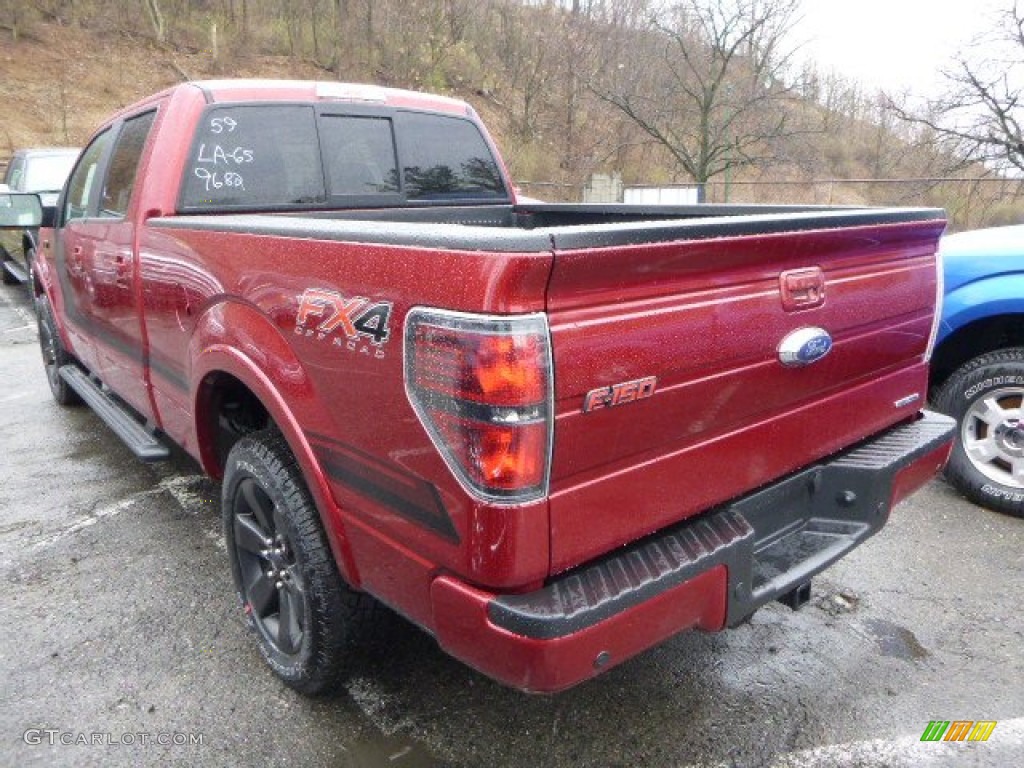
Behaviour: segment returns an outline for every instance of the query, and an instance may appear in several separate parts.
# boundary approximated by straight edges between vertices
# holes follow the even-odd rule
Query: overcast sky
[[[831,70],[864,83],[868,87],[900,92],[906,89],[919,96],[934,92],[940,83],[939,70],[973,36],[992,25],[993,13],[998,9],[1010,7],[1012,0],[803,0],[803,17],[796,31],[797,40],[804,43],[800,53],[818,62],[820,71],[826,73]]]

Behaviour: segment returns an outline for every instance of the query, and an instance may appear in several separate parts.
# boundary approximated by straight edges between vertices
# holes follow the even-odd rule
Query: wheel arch
[[[930,363],[930,388],[937,389],[960,367],[976,357],[1004,348],[1024,346],[1024,305],[1013,312],[1002,312],[970,320],[945,337],[936,347]]]
[[[222,479],[228,451],[233,442],[248,432],[273,425],[280,432],[297,461],[307,486],[314,500],[342,575],[351,586],[359,587],[359,578],[349,546],[341,509],[334,500],[325,474],[301,425],[309,419],[323,416],[303,367],[281,334],[261,313],[249,306],[226,304],[204,314],[190,343],[193,425],[197,456],[205,472],[215,479]],[[226,403],[240,405],[243,429],[226,437],[223,427]]]

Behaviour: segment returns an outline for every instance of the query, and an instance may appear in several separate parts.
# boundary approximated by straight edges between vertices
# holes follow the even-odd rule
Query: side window
[[[148,135],[156,114],[154,110],[126,120],[119,135],[112,154],[100,203],[99,216],[105,217],[122,218],[126,213],[134,184],[139,163]]]
[[[89,215],[89,206],[99,165],[110,139],[110,133],[108,129],[95,138],[83,153],[69,180],[63,211],[63,219],[65,223],[77,219],[84,218]]]

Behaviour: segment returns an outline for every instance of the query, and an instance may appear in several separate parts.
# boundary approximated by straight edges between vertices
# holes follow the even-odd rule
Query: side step
[[[23,284],[27,283],[29,276],[25,269],[18,263],[12,260],[3,260],[2,265],[3,270],[11,276],[16,282]]]
[[[59,370],[59,374],[98,416],[106,423],[140,460],[148,462],[160,461],[169,458],[170,452],[166,445],[161,442],[121,404],[101,389],[98,384],[76,365],[64,365]]]

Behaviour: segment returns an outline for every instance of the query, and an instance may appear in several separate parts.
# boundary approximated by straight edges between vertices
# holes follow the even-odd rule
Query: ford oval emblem
[[[778,349],[778,356],[781,363],[788,367],[799,367],[808,365],[821,359],[829,353],[834,343],[829,333],[822,328],[814,327],[808,327],[796,330],[788,334],[781,342]]]

